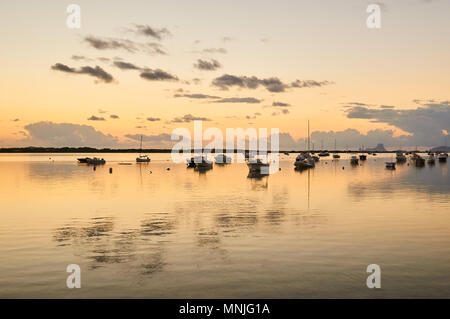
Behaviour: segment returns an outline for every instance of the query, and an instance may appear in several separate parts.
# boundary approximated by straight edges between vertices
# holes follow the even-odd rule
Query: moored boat
[[[87,164],[94,165],[102,165],[106,163],[106,162],[103,158],[99,158],[96,157],[92,158],[88,158],[86,161]]]
[[[365,154],[360,154],[359,157],[359,159],[363,161],[367,159],[367,155]]]
[[[350,160],[350,163],[353,165],[357,165],[359,164],[359,160],[357,156],[352,156]]]
[[[313,157],[309,154],[301,154],[297,156],[295,161],[294,163],[295,169],[301,170],[305,169],[314,168],[315,166],[315,161]]]
[[[397,152],[396,155],[396,162],[398,163],[402,163],[406,162],[407,158],[406,157],[403,153],[404,152]]]
[[[431,165],[435,164],[435,156],[431,153],[427,158],[427,163]]]
[[[438,156],[438,161],[441,162],[446,162],[448,157],[448,154],[446,153],[440,153]]]
[[[232,163],[232,158],[223,154],[218,154],[220,155],[216,155],[214,159],[217,164],[228,164]]]
[[[269,168],[270,164],[268,163],[266,163],[262,162],[259,158],[255,160],[257,161],[248,162],[247,165],[249,169],[249,176],[268,175],[269,175]]]
[[[386,168],[391,169],[395,169],[396,165],[396,162],[386,162],[385,165],[386,163]]]
[[[77,159],[79,163],[87,163],[87,161],[91,158],[87,157],[85,158],[79,158]]]

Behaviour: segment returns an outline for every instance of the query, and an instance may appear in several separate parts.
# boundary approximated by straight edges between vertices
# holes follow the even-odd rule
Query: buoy
[[[113,170],[112,168],[109,168],[109,173],[112,174]]]
[[[152,174],[152,171],[149,171],[150,174]]]
[[[169,169],[171,168],[167,168],[167,171],[171,170]]]
[[[343,165],[342,169],[344,170],[345,169]]]
[[[96,166],[94,166],[93,169],[93,171],[96,171]]]
[[[281,168],[279,168],[279,171],[281,171]]]

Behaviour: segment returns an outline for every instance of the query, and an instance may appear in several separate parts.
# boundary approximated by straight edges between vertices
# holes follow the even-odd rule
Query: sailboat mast
[[[143,137],[141,134],[140,145],[140,153],[142,153],[142,143]]]
[[[308,122],[308,153],[310,150],[310,134],[309,119]]]

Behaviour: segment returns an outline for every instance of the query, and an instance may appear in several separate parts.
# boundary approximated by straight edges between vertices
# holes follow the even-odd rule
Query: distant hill
[[[448,146],[437,146],[439,147],[435,147],[430,150],[432,152],[450,152],[450,147]]]
[[[377,146],[373,148],[366,148],[365,151],[374,152],[385,152],[387,151],[384,146],[384,144],[380,144],[382,143],[378,144],[377,145]]]

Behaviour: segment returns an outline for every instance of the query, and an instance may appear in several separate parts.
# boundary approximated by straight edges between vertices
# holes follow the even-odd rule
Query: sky
[[[308,119],[311,124],[311,138],[317,147],[332,148],[336,140],[339,148],[371,147],[381,142],[390,147],[436,146],[445,144],[450,127],[450,18],[450,0],[388,0],[376,2],[362,0],[274,1],[239,0],[223,1],[206,0],[190,1],[19,1],[3,0],[0,4],[1,69],[0,84],[0,147],[47,146],[134,147],[143,134],[146,148],[171,146],[170,135],[175,128],[184,127],[191,130],[195,119],[203,120],[203,128],[279,128],[281,147],[304,149]],[[381,29],[369,29],[365,23],[369,15],[366,10],[370,3],[377,3],[381,9]],[[80,5],[81,28],[67,28],[67,6],[72,3]]]

